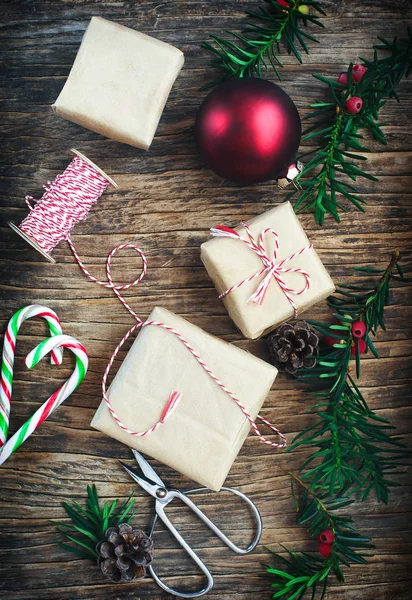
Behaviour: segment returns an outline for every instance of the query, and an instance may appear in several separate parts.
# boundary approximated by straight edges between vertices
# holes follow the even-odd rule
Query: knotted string
[[[293,295],[300,295],[306,292],[310,287],[310,276],[307,272],[300,268],[295,267],[293,268],[283,266],[288,262],[314,247],[312,243],[279,262],[276,262],[279,248],[279,236],[276,231],[271,228],[264,229],[259,235],[257,243],[249,227],[246,223],[241,223],[248,235],[249,240],[243,237],[235,230],[225,226],[218,225],[210,230],[213,237],[226,237],[238,240],[247,245],[261,260],[264,267],[254,274],[229,288],[218,296],[222,298],[256,278],[265,275],[258,285],[254,293],[248,298],[247,302],[250,301],[260,306],[263,302],[272,279],[276,281],[287,298],[293,309],[295,318],[298,316],[298,308],[292,296]],[[305,281],[304,286],[299,290],[289,286],[283,278],[282,274],[291,272],[298,273],[304,277]],[[275,246],[272,260],[269,256],[263,244],[264,236],[268,233],[273,234],[275,241]]]

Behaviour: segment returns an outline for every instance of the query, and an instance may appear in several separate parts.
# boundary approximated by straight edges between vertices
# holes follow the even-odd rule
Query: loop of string
[[[248,235],[249,240],[243,237],[235,230],[225,226],[218,225],[210,230],[213,237],[226,237],[238,240],[244,243],[259,257],[263,264],[263,268],[254,274],[229,288],[218,296],[222,298],[258,277],[264,275],[255,291],[247,300],[259,305],[263,303],[266,293],[273,278],[277,282],[294,310],[294,317],[298,318],[298,308],[291,295],[300,295],[306,292],[311,286],[310,275],[303,269],[296,267],[284,267],[285,263],[290,261],[307,251],[313,248],[313,243],[301,249],[279,262],[276,262],[279,249],[279,236],[276,231],[271,228],[264,229],[259,235],[258,241],[256,241],[247,223],[241,223]],[[302,288],[298,290],[288,285],[282,276],[282,273],[298,273],[304,277],[305,282]],[[268,233],[272,234],[275,240],[275,246],[273,252],[273,258],[270,257],[264,246],[264,236]]]

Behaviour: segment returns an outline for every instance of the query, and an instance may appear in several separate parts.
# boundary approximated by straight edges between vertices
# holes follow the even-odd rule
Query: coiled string
[[[26,196],[26,202],[30,210],[29,214],[22,222],[19,227],[29,238],[35,241],[46,254],[50,254],[60,241],[68,239],[72,230],[77,223],[87,218],[89,212],[109,185],[110,181],[80,156],[75,156],[64,172],[56,176],[53,182],[49,181],[42,187],[46,190],[41,199],[36,200],[30,196]]]

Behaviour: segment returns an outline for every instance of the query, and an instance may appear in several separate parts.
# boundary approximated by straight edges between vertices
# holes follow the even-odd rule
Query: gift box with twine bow
[[[324,299],[334,292],[335,287],[331,278],[305,233],[290,203],[286,202],[234,229],[220,225],[211,230],[214,239],[201,244],[201,259],[221,298],[231,318],[246,338],[256,339],[268,333],[282,323],[292,318],[296,318],[311,306]]]

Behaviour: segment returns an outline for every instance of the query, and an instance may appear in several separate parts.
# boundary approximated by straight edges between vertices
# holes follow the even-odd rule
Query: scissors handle
[[[164,509],[174,498],[178,498],[184,502],[230,549],[239,554],[246,554],[252,551],[257,545],[260,539],[262,530],[262,523],[261,516],[256,506],[246,495],[239,491],[232,488],[222,487],[220,491],[225,491],[230,492],[238,496],[248,504],[251,509],[256,521],[256,533],[254,538],[247,548],[241,548],[235,545],[197,506],[186,494],[197,493],[203,491],[211,491],[206,488],[197,488],[184,493],[174,490],[168,491],[167,503],[156,501],[156,514],[152,523],[149,536],[152,536],[157,518],[160,518],[175,538],[201,570],[207,578],[207,585],[199,591],[193,592],[180,592],[166,585],[157,575],[152,565],[149,565],[148,569],[150,574],[158,585],[167,592],[178,597],[185,598],[197,598],[207,593],[213,586],[213,578],[210,572],[204,563],[184,539],[179,532],[173,525],[165,513]]]
[[[159,587],[170,594],[183,598],[196,598],[205,594],[211,590],[214,583],[212,575],[204,563],[173,525],[165,513],[162,505],[156,507],[157,513],[154,517],[149,533],[149,537],[151,537],[158,517],[160,518],[175,538],[191,558],[197,565],[206,577],[207,583],[205,587],[198,591],[194,592],[181,592],[167,585],[159,578],[152,565],[148,566],[149,573]],[[173,497],[180,497],[180,493],[178,491]]]
[[[260,539],[262,530],[262,523],[261,516],[255,504],[243,493],[235,489],[227,487],[222,487],[220,491],[226,491],[238,496],[249,505],[256,522],[256,533],[254,538],[247,548],[242,548],[234,544],[206,515],[186,494],[178,491],[172,490],[169,493],[183,501],[213,532],[218,537],[234,552],[240,554],[246,554],[251,552],[257,545]],[[208,489],[206,488],[196,488],[187,492],[187,494],[200,492]]]

